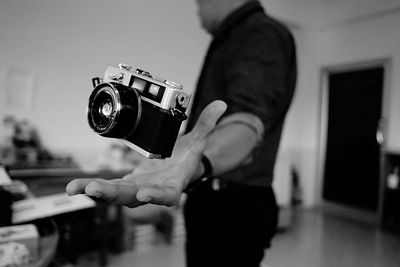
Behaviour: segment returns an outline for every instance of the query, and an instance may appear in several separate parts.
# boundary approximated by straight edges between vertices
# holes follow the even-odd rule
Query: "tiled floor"
[[[273,247],[267,251],[262,267],[374,267],[400,267],[400,236],[385,233],[371,225],[316,211],[306,210],[297,212],[294,216],[290,227],[285,231],[278,234],[274,240]],[[160,244],[147,246],[145,245],[119,255],[111,255],[108,266],[127,267],[137,266],[144,267],[184,267],[183,238],[176,238],[173,245]],[[95,266],[94,258],[86,257],[81,261],[79,266]]]
[[[272,249],[266,253],[264,262],[273,267],[359,267],[400,267],[400,237],[385,233],[371,225],[332,215],[314,211],[299,212],[294,218],[293,227],[286,232],[278,235],[274,241]]]

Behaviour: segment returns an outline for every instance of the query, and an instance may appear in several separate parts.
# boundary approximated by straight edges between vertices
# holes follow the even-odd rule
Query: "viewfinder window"
[[[155,97],[157,97],[159,92],[160,86],[159,86],[155,84],[151,84],[149,88],[149,93]]]

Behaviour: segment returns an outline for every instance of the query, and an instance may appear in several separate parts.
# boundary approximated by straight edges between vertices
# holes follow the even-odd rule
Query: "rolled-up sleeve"
[[[290,96],[285,91],[287,87],[285,83],[285,64],[286,60],[283,48],[279,46],[279,42],[277,38],[273,38],[260,32],[256,32],[250,35],[239,43],[234,48],[234,52],[229,59],[231,66],[225,69],[224,78],[227,84],[227,97],[228,109],[227,114],[242,112],[249,112],[259,117],[262,122],[267,134],[269,128],[273,126],[280,117],[282,112],[286,111],[288,104],[286,99]]]

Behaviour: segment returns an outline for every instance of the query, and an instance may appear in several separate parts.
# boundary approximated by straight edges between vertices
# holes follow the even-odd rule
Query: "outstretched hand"
[[[197,170],[201,157],[206,145],[208,135],[212,132],[215,127],[217,121],[226,110],[226,104],[221,101],[214,101],[203,110],[192,131],[178,138],[171,157],[163,160],[153,159],[147,159],[143,161],[129,174],[119,179],[108,180],[100,179],[75,179],[68,184],[66,190],[69,195],[82,194],[105,200],[114,204],[123,205],[130,207],[134,207],[149,203],[170,206],[176,205],[179,201],[183,191],[186,187]]]

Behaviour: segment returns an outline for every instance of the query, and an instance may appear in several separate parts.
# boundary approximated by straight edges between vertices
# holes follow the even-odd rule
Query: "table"
[[[99,169],[91,171],[83,170],[76,164],[72,162],[48,162],[34,165],[19,165],[9,166],[9,175],[14,180],[19,180],[25,183],[28,187],[31,193],[36,197],[49,195],[64,192],[67,183],[76,178],[102,178],[107,179],[120,178],[130,172],[132,168],[118,170],[104,169]],[[89,216],[95,222],[93,227],[96,227],[99,238],[98,242],[99,262],[100,266],[105,266],[107,262],[108,242],[111,231],[116,237],[117,242],[122,245],[115,250],[120,253],[123,249],[124,221],[121,207],[102,202],[97,202],[97,206],[95,209],[93,218]],[[71,226],[76,227],[70,219],[78,221],[79,218],[75,218],[72,214],[69,218],[68,215],[56,216],[55,220],[59,227],[60,232],[57,237],[46,236],[41,241],[46,253],[44,257],[34,266],[45,266],[55,253],[57,242],[65,243],[71,241],[64,238],[73,232]],[[115,214],[114,218],[109,217],[109,213]],[[75,247],[72,240],[71,247]],[[110,213],[111,209],[116,210]],[[53,251],[50,249],[53,245]]]

